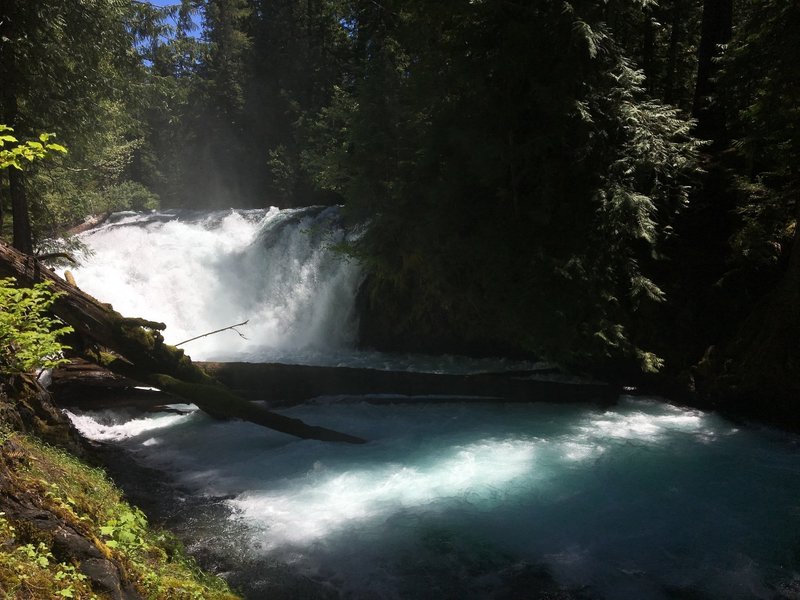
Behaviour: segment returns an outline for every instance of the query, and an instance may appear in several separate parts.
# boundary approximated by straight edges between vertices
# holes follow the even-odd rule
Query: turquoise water
[[[142,463],[165,470],[197,494],[229,498],[218,522],[207,525],[199,545],[211,543],[224,554],[236,557],[244,578],[274,592],[287,572],[318,584],[322,590],[350,598],[442,598],[525,597],[525,589],[542,585],[542,572],[562,588],[590,598],[789,598],[797,586],[800,545],[800,447],[796,437],[769,430],[736,426],[716,416],[650,401],[625,398],[610,411],[585,406],[457,404],[375,406],[368,403],[323,401],[294,408],[286,413],[370,439],[364,447],[297,440],[245,423],[216,423],[198,412],[133,419],[107,414],[73,415],[85,435],[114,442],[132,451]]]

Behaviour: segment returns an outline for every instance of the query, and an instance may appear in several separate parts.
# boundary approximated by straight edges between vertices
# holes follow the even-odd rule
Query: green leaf
[[[122,530],[117,533],[116,538],[121,542],[126,544],[130,544],[136,540],[136,536],[128,530]]]
[[[58,144],[50,143],[51,144],[47,144],[46,149],[50,150],[67,154],[67,148],[62,145]]]

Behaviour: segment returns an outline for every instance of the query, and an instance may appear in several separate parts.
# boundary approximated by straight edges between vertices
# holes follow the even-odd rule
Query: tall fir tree
[[[138,73],[132,47],[132,40],[127,25],[131,10],[130,3],[121,0],[79,1],[72,2],[7,0],[0,8],[0,95],[0,120],[12,126],[18,134],[26,138],[39,131],[58,131],[60,139],[72,149],[70,160],[80,164],[84,149],[109,142],[115,149],[125,146],[131,140],[118,136],[106,136],[110,128],[124,127],[125,111],[118,109],[135,95],[130,91]],[[15,246],[29,254],[33,249],[30,197],[31,191],[22,172],[9,173],[9,188],[14,221],[13,237]],[[47,208],[39,193],[33,196],[34,208],[40,211]]]

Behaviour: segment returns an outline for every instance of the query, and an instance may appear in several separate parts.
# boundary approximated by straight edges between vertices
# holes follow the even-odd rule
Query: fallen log
[[[69,229],[66,233],[68,235],[77,235],[94,228],[106,222],[111,216],[111,211],[90,216],[84,222]]]
[[[100,364],[121,375],[164,390],[198,406],[201,410],[218,419],[243,419],[299,438],[354,443],[364,443],[363,439],[336,431],[314,426],[271,412],[236,395],[193,363],[183,350],[165,344],[160,331],[166,328],[164,324],[137,318],[128,318],[63,280],[32,256],[21,253],[4,242],[0,242],[0,276],[13,277],[22,285],[31,285],[43,281],[50,281],[53,291],[59,294],[50,310],[71,327],[83,338],[101,347],[88,349],[88,353]]]
[[[94,363],[78,358],[73,358],[70,363],[60,366],[52,371],[48,389],[59,405],[66,407],[93,410],[109,408],[132,408],[151,411],[169,404],[183,403],[182,398],[177,398],[153,387],[143,387],[141,383],[114,373]]]
[[[614,404],[620,392],[617,386],[594,382],[570,382],[543,378],[540,372],[485,373],[465,375],[428,373],[343,367],[329,367],[270,363],[200,362],[200,367],[246,399],[269,400],[271,406],[286,406],[320,396],[348,396],[393,395],[395,403],[402,397],[425,397],[442,401],[448,397],[454,397],[512,402],[596,403],[602,405]],[[269,398],[264,397],[265,389],[269,389]]]

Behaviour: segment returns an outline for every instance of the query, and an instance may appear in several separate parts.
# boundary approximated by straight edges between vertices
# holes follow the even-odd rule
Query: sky
[[[147,2],[153,6],[160,7],[172,6],[176,6],[180,5],[180,0],[141,0]],[[199,15],[195,15],[193,19],[198,28],[194,31],[189,34],[193,37],[200,37],[200,19]]]

